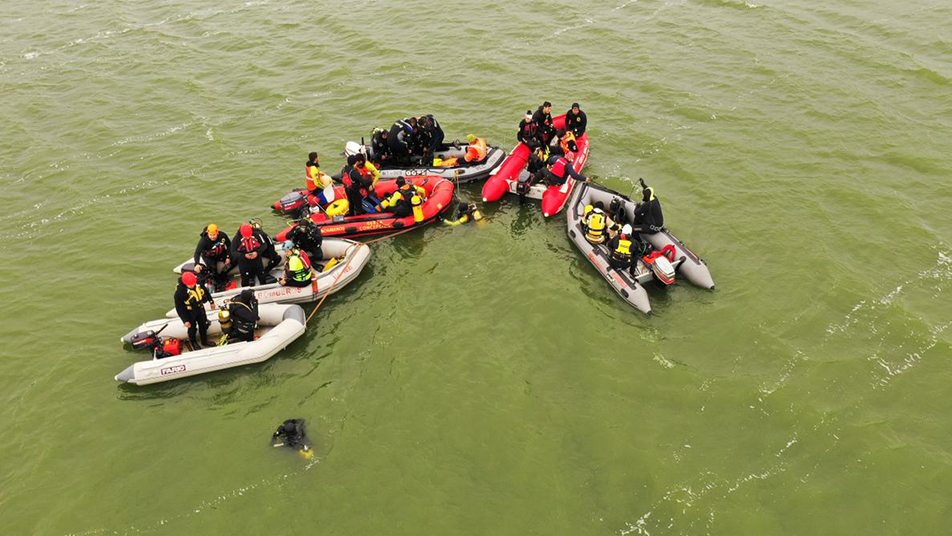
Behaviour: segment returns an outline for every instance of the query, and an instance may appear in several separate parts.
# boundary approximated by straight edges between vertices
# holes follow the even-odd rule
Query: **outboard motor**
[[[359,142],[349,141],[345,144],[344,155],[347,157],[359,154],[364,154],[365,150],[363,146]]]
[[[157,331],[150,330],[140,333],[133,337],[131,341],[131,345],[134,350],[139,350],[157,346],[159,345],[161,340],[159,334],[168,327],[168,323]]]
[[[300,211],[308,207],[308,193],[304,190],[294,190],[284,196],[274,204],[274,209],[278,212],[289,215],[295,215]]]
[[[655,276],[660,282],[666,286],[673,284],[675,280],[675,269],[666,256],[660,256],[655,258],[653,262],[650,265]]]

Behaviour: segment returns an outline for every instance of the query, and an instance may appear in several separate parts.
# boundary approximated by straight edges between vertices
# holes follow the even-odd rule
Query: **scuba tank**
[[[227,308],[221,308],[218,312],[218,320],[223,334],[228,335],[231,329],[232,325],[231,317],[230,312]]]
[[[423,201],[421,197],[416,193],[411,197],[411,202],[414,220],[418,223],[424,221],[424,216],[422,208]]]

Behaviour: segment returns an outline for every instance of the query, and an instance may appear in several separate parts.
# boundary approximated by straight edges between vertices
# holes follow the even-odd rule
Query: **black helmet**
[[[602,201],[596,201],[593,206],[598,209],[604,210],[604,205]]]
[[[247,304],[250,304],[253,299],[254,301],[254,291],[251,289],[244,289],[240,294],[240,299]]]
[[[355,165],[359,160],[359,155],[355,154],[347,157],[347,164],[351,166]]]
[[[396,179],[396,184],[398,187],[398,188],[403,186],[406,184],[406,180],[405,178],[401,176]]]

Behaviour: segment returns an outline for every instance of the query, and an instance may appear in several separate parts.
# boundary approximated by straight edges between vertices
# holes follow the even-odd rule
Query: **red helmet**
[[[252,236],[253,232],[252,226],[250,224],[244,223],[240,228],[240,232],[241,236],[247,238]]]
[[[197,279],[196,275],[192,272],[185,272],[182,276],[182,281],[186,286],[191,287],[197,283]]]

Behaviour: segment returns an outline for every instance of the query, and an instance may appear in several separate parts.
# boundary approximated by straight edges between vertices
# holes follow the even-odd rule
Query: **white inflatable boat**
[[[190,349],[186,343],[181,344],[182,351],[179,355],[136,362],[115,376],[117,381],[138,385],[144,385],[172,380],[249,364],[263,362],[285,348],[304,333],[306,320],[303,308],[297,304],[259,304],[258,314],[260,318],[256,332],[256,339],[252,342],[233,342],[225,345],[201,349]],[[180,319],[163,318],[143,324],[120,339],[124,343],[131,343],[137,336],[151,331],[157,332],[160,337],[188,341],[187,329]],[[217,311],[208,311],[209,326],[208,333],[210,339],[217,340],[221,335],[221,327],[218,322]]]
[[[369,261],[371,254],[369,246],[353,240],[326,238],[322,244],[323,259],[311,259],[316,276],[310,285],[303,287],[282,286],[278,283],[252,286],[259,304],[272,303],[304,303],[316,301],[328,293],[335,293],[357,278]],[[206,310],[216,310],[221,307],[223,302],[236,296],[245,288],[239,286],[233,289],[212,293],[213,303],[205,303]],[[281,263],[270,273],[276,280],[284,276],[284,263],[286,259],[283,242],[277,242],[275,248],[282,258]],[[173,268],[176,273],[190,270],[194,267],[191,259]],[[236,269],[229,273],[240,285],[240,277]],[[177,314],[174,308],[165,314],[170,318],[175,318]],[[327,266],[330,262],[335,263],[323,272],[319,266]]]

